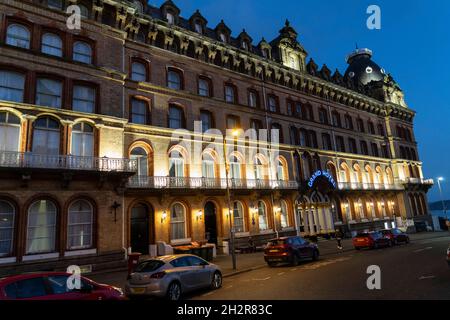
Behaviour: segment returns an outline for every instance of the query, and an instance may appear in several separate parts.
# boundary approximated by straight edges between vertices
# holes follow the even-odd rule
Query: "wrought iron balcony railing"
[[[133,173],[137,171],[137,164],[136,160],[101,157],[88,157],[68,155],[60,155],[38,154],[27,152],[23,153],[19,152],[0,151],[0,167],[13,168],[26,168],[49,169],[63,169],[68,170],[91,171],[114,172],[128,172]]]
[[[402,184],[396,183],[391,184],[383,183],[371,183],[343,182],[339,182],[337,187],[341,190],[368,190],[372,191],[381,190],[402,190],[403,188]]]
[[[405,178],[401,180],[401,183],[408,184],[419,184],[428,185],[432,185],[434,184],[434,180],[432,179],[414,178],[410,177],[409,178]]]
[[[173,189],[226,189],[227,185],[227,181],[226,179],[187,177],[160,177],[138,176],[134,176],[129,179],[128,187],[138,189],[166,189],[164,188]],[[228,179],[229,188],[237,190],[242,189],[284,189],[282,190],[291,189],[297,189],[299,184],[295,181],[256,180],[244,179]]]

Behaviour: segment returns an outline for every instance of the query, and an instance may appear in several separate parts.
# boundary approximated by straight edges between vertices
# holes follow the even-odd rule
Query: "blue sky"
[[[289,1],[279,0],[173,0],[181,10],[181,15],[188,18],[198,8],[208,21],[208,26],[215,27],[222,18],[236,37],[244,27],[256,44],[263,36],[269,41],[276,37],[287,17],[299,34],[299,40],[320,67],[324,62],[332,71],[337,68],[343,73],[346,68],[345,56],[355,48],[355,44],[372,49],[374,53],[373,60],[393,75],[405,93],[406,100],[410,108],[416,111],[415,128],[416,138],[419,144],[419,154],[424,164],[424,174],[426,178],[435,178],[440,175],[447,179],[443,184],[444,197],[450,200],[450,166],[445,164],[450,161],[450,28],[450,0],[440,0],[379,1],[353,0],[293,0]],[[366,26],[367,15],[366,8],[373,4],[380,6],[382,23],[381,30],[369,30]],[[436,185],[429,193],[430,201],[440,200]],[[150,0],[150,4],[160,6],[164,0]]]

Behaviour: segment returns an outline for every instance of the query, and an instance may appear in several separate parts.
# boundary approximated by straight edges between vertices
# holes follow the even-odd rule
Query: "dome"
[[[355,83],[360,83],[366,85],[372,81],[379,81],[384,79],[385,73],[384,69],[383,69],[371,60],[372,55],[372,51],[368,49],[358,49],[347,57],[347,62],[349,65],[345,73],[345,78],[349,78]]]

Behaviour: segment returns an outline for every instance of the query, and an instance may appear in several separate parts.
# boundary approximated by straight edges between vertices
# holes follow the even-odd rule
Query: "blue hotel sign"
[[[318,170],[311,176],[308,182],[308,186],[311,188],[312,188],[316,180],[320,177],[325,177],[331,185],[335,188],[336,188],[336,183],[332,175],[327,171]]]

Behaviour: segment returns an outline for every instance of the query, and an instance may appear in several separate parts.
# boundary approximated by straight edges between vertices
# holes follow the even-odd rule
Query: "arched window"
[[[258,207],[259,225],[259,230],[261,231],[266,230],[268,229],[267,214],[266,206],[264,202],[263,201],[259,201],[258,203]]]
[[[32,152],[37,154],[50,155],[58,155],[60,148],[60,127],[59,123],[55,120],[51,118],[47,117],[43,117],[36,120],[34,124],[33,139]]]
[[[24,92],[25,76],[20,73],[9,71],[0,70],[0,100],[4,100],[18,102],[23,102],[24,96]]]
[[[215,162],[213,157],[208,153],[204,153],[203,155],[202,164],[202,177],[205,178],[215,178]]]
[[[77,200],[70,205],[68,212],[67,240],[67,247],[69,250],[73,250],[91,248],[93,245],[93,208],[91,204],[87,201],[83,200]]]
[[[14,231],[15,211],[14,206],[10,203],[4,200],[0,200],[0,257],[11,255],[13,247]]]
[[[202,96],[209,97],[211,94],[211,82],[208,78],[204,77],[200,77],[198,80],[198,94]]]
[[[73,60],[76,61],[88,64],[92,64],[92,49],[90,45],[85,42],[80,41],[76,41],[73,46]]]
[[[36,104],[38,105],[50,107],[55,108],[61,108],[62,102],[62,82],[57,80],[45,78],[37,78],[36,97]]]
[[[137,175],[142,177],[147,176],[148,176],[148,155],[146,151],[142,148],[140,147],[139,147],[132,149],[130,157],[132,160],[136,160],[137,164]]]
[[[236,156],[231,156],[230,161],[230,178],[233,179],[241,179],[241,164],[239,160]]]
[[[63,0],[47,0],[47,5],[48,7],[53,9],[62,10],[63,8]]]
[[[205,132],[212,128],[213,128],[213,116],[211,112],[210,111],[202,110],[200,112],[200,118],[202,125],[202,132]]]
[[[225,101],[228,103],[236,103],[236,92],[234,86],[230,85],[225,85]]]
[[[137,0],[134,0],[133,3],[136,7],[136,11],[139,13],[143,13],[143,6],[141,2]]]
[[[133,98],[131,102],[131,109],[130,122],[136,124],[147,124],[149,116],[148,115],[148,104],[146,101],[139,99],[135,99]]]
[[[170,154],[169,159],[169,176],[172,177],[184,177],[185,175],[185,162],[183,157],[180,152],[176,151],[172,151]]]
[[[276,170],[277,175],[277,179],[278,181],[282,181],[286,180],[286,173],[285,166],[282,160],[280,159],[278,159],[277,164],[277,172]]]
[[[142,82],[148,81],[147,80],[147,72],[146,67],[143,63],[137,62],[133,62],[132,65],[131,79],[135,81]]]
[[[185,239],[187,237],[186,226],[186,210],[184,206],[180,203],[177,203],[173,204],[171,209],[170,230],[170,236],[171,240]]]
[[[46,200],[38,200],[31,205],[28,211],[27,237],[26,242],[26,254],[46,253],[55,251],[56,247],[56,224],[57,210],[55,205],[52,201]]]
[[[89,10],[85,5],[81,4],[77,3],[79,4],[77,4],[80,9],[80,13],[81,17],[88,19],[89,17]]]
[[[363,219],[365,218],[363,207],[363,205],[361,199],[359,199],[354,203],[355,205],[355,211],[360,218]]]
[[[172,13],[168,12],[167,11],[166,18],[167,20],[170,25],[176,24],[175,23],[175,17]]]
[[[263,180],[264,178],[264,166],[260,158],[256,157],[254,163],[254,173],[255,179],[259,180]]]
[[[286,201],[282,200],[280,202],[280,220],[281,228],[285,228],[289,227],[288,211],[288,207]]]
[[[27,49],[30,49],[30,31],[25,26],[17,24],[12,24],[8,26],[7,31],[6,44],[10,45]]]
[[[270,137],[270,141],[274,143],[284,143],[282,126],[280,124],[276,123],[272,123],[271,128]]]
[[[93,127],[89,124],[82,122],[74,125],[72,132],[72,148],[71,152],[73,156],[90,157],[94,157],[94,131]]]
[[[88,113],[95,113],[96,95],[96,91],[93,87],[78,85],[73,86],[73,93],[72,110],[76,111]]]
[[[195,31],[200,34],[203,34],[203,28],[201,23],[197,22],[195,24]]]
[[[12,113],[6,112],[0,112],[0,151],[7,151],[16,152],[19,150],[20,132],[20,119]]]
[[[175,105],[170,105],[169,108],[169,128],[174,129],[179,129],[184,127],[184,116],[182,108],[179,107]]]
[[[55,56],[62,57],[63,53],[63,49],[62,42],[61,38],[58,35],[50,33],[45,33],[42,37],[41,51],[46,54]]]
[[[182,77],[181,72],[177,71],[179,70],[169,69],[167,73],[167,87],[171,89],[178,90],[182,90],[183,88]]]
[[[236,232],[245,232],[245,230],[244,209],[242,203],[238,201],[234,201],[233,206],[233,216],[234,220],[233,223],[235,231]]]

